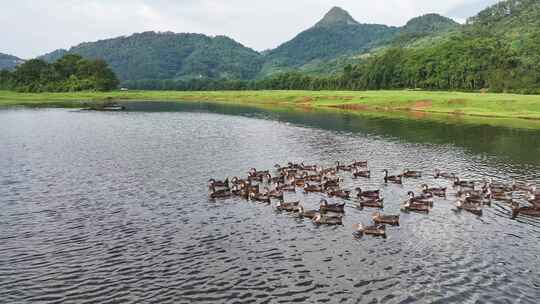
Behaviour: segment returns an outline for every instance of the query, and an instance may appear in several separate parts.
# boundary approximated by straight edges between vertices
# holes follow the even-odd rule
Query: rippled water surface
[[[406,181],[403,186],[383,186],[381,169],[397,172],[406,168],[432,173],[434,167],[458,173],[465,178],[491,177],[498,180],[540,181],[540,132],[476,126],[366,118],[330,112],[275,111],[203,104],[138,104],[131,107],[134,111],[115,113],[86,112],[63,109],[0,109],[0,303],[289,303],[293,302],[326,303],[536,303],[540,296],[540,221],[526,218],[511,221],[508,207],[498,204],[485,209],[483,218],[454,211],[453,200],[437,200],[430,215],[401,214],[401,227],[388,228],[388,239],[353,236],[352,223],[370,223],[371,210],[359,210],[349,203],[343,227],[316,227],[310,222],[274,212],[270,206],[233,199],[215,202],[209,201],[205,182],[211,177],[244,176],[248,168],[271,169],[275,163],[294,161],[332,166],[335,161],[368,160],[375,175],[371,180],[353,180],[343,173],[345,187],[381,188],[385,198],[385,213],[396,213],[408,190],[416,190],[424,181],[432,185],[445,185],[445,181],[429,178]],[[296,194],[308,206],[315,208],[320,196]]]

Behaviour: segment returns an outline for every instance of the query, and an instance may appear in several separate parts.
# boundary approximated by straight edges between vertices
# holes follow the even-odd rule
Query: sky
[[[428,13],[438,13],[462,22],[482,9],[499,1],[495,0],[300,0],[16,0],[0,0],[0,52],[14,55],[26,59],[41,55],[60,48],[67,48],[86,41],[93,41],[146,31],[166,31],[200,33],[211,35],[226,35],[249,47],[259,51],[274,48],[315,24],[329,10],[334,6],[339,6],[348,11],[358,21],[364,23],[378,23],[397,26],[403,25],[411,18]]]

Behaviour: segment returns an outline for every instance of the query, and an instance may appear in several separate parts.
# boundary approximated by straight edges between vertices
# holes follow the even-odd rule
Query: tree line
[[[69,54],[64,56],[54,63],[49,63],[43,60],[37,59],[29,60],[16,67],[13,72],[6,70],[0,71],[0,89],[5,90],[11,90],[19,92],[63,92],[86,91],[108,91],[116,89],[120,83],[115,74],[103,60],[87,60],[78,55],[73,54]]]

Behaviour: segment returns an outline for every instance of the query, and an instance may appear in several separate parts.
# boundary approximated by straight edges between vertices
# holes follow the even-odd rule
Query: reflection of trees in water
[[[358,133],[399,140],[410,143],[449,145],[460,147],[474,154],[492,155],[515,164],[540,165],[540,160],[537,156],[540,152],[540,131],[479,125],[449,123],[393,118],[383,118],[363,117],[359,115],[334,111],[316,110],[307,112],[291,109],[270,109],[239,105],[229,105],[206,103],[144,103],[137,106],[142,110],[169,111],[203,111],[224,114],[273,119],[304,126],[342,132]],[[345,136],[334,136],[330,133],[320,132],[318,136],[306,138],[306,144],[315,149],[320,149],[320,153],[326,153],[329,146],[336,153],[348,151],[351,143]]]

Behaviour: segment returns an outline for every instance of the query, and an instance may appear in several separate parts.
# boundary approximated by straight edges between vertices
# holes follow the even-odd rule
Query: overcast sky
[[[226,35],[249,47],[259,50],[273,48],[313,25],[333,6],[339,6],[350,12],[355,19],[364,23],[380,23],[399,26],[411,18],[423,14],[435,12],[451,17],[461,22],[497,0],[291,0],[15,0],[0,0],[0,52],[11,54],[24,58],[30,58],[60,48],[67,48],[85,41],[92,41],[151,30],[159,31],[192,32],[214,35]]]

